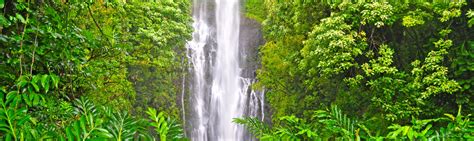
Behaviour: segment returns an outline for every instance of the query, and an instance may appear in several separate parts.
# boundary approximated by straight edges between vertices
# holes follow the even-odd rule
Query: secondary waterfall
[[[239,0],[193,0],[193,8],[194,28],[193,39],[187,43],[187,51],[190,68],[189,69],[189,108],[186,124],[189,138],[199,141],[214,140],[254,140],[248,134],[243,127],[232,122],[233,118],[237,118],[246,116],[259,117],[263,120],[264,114],[263,104],[264,104],[262,92],[250,90],[251,84],[255,82],[255,69],[251,70],[244,68],[248,63],[248,52],[240,43],[241,29],[240,4]]]

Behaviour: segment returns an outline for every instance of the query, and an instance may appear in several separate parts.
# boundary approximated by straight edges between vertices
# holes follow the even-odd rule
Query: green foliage
[[[44,74],[52,75],[62,78],[56,84],[59,90],[53,92],[46,89],[46,92],[68,100],[74,99],[81,96],[86,96],[100,105],[109,105],[123,109],[144,112],[143,108],[150,104],[154,104],[171,113],[176,117],[177,111],[176,105],[169,105],[158,102],[163,97],[170,101],[175,99],[178,90],[175,85],[180,74],[182,58],[185,42],[190,38],[191,30],[190,2],[184,1],[132,2],[128,3],[118,2],[74,2],[66,3],[60,2],[12,1],[13,6],[6,6],[1,18],[2,29],[1,43],[5,48],[0,49],[2,62],[0,68],[1,85],[11,87],[17,79],[31,81],[33,76]],[[142,101],[143,97],[136,97],[137,93],[146,97],[157,97],[147,101]],[[37,89],[35,83],[29,83],[33,91]],[[46,77],[38,80],[49,81],[53,79]],[[145,86],[141,84],[156,84],[151,86]],[[42,87],[49,87],[52,85],[45,85]],[[139,103],[146,103],[144,106]]]
[[[283,123],[284,127],[274,127],[270,129],[266,124],[259,120],[255,118],[248,117],[244,118],[240,118],[234,119],[234,122],[243,125],[258,138],[262,140],[298,140],[302,139],[306,140],[313,139],[317,136],[312,126],[308,126],[303,120],[294,116],[285,116],[278,119]]]
[[[407,125],[403,126],[396,124],[394,124],[387,128],[392,130],[387,136],[387,138],[398,139],[421,140],[461,140],[465,139],[468,140],[473,139],[474,131],[474,125],[473,127],[474,122],[470,121],[470,114],[464,117],[461,113],[461,108],[460,106],[456,117],[451,114],[444,113],[445,117],[433,119],[420,120],[414,119],[412,121],[412,125]],[[447,121],[448,123],[446,127],[442,127],[438,130],[432,130],[432,123],[440,121]]]
[[[330,139],[356,139],[355,128],[357,126],[356,121],[352,120],[342,113],[340,109],[335,106],[328,110],[322,110],[314,111],[312,118],[308,120],[303,119],[293,116],[285,116],[278,118],[281,124],[277,126],[271,128],[267,125],[261,121],[255,118],[249,117],[233,119],[235,123],[243,125],[253,134],[258,138],[262,140],[312,140],[321,139],[325,140]]]
[[[447,126],[448,127],[442,127],[439,132],[435,132],[437,133],[431,138],[435,138],[437,139],[441,138],[446,139],[459,139],[464,138],[469,140],[474,139],[474,121],[471,121],[471,114],[467,115],[462,115],[461,110],[461,105],[455,117],[451,114],[446,113],[444,114],[447,118],[449,122]]]
[[[354,139],[356,135],[354,134],[356,129],[357,123],[356,121],[349,118],[344,114],[342,112],[337,106],[333,106],[330,111],[326,110],[318,110],[314,112],[313,118],[315,118],[324,127],[321,134],[323,133],[327,134],[326,137],[330,137],[332,136],[339,137],[343,139]]]
[[[26,107],[22,107],[18,108],[19,105],[21,101],[21,95],[18,94],[18,92],[14,91],[6,93],[7,92],[3,89],[0,93],[1,98],[0,101],[1,106],[0,113],[0,130],[4,133],[3,135],[6,140],[17,140],[24,139],[23,134],[27,132],[28,132],[27,125],[28,123],[32,121],[30,116],[27,113],[27,109]]]
[[[259,81],[254,88],[266,88],[266,98],[271,106],[273,127],[270,132],[260,132],[258,127],[264,127],[254,119],[236,120],[236,122],[251,126],[250,130],[261,138],[265,135],[273,135],[277,129],[285,133],[293,133],[288,136],[304,140],[306,139],[289,130],[303,125],[286,126],[289,122],[280,119],[289,115],[299,118],[295,122],[319,128],[308,128],[320,138],[334,138],[383,140],[389,138],[401,138],[417,140],[430,139],[445,126],[444,119],[436,118],[442,114],[455,110],[460,104],[464,109],[463,114],[473,113],[472,99],[474,95],[472,87],[472,41],[474,33],[472,27],[472,3],[439,1],[426,2],[374,1],[264,1],[247,3],[247,14],[252,18],[259,13],[265,13],[267,16],[261,16],[264,36],[267,43],[260,48],[260,54],[262,66],[258,71],[257,76]],[[341,112],[347,113],[360,122],[347,122],[355,126],[341,126],[336,122],[321,123],[312,118],[316,109],[328,109],[332,105],[339,105]],[[344,118],[330,118],[344,121]]]
[[[307,37],[308,30],[312,29],[313,24],[319,23],[319,19],[327,14],[323,10],[328,7],[316,1],[284,1],[266,0],[264,2],[267,12],[266,19],[262,22],[265,39],[266,37],[268,43],[260,48],[261,64],[261,69],[257,71],[259,82],[254,86],[257,88],[268,88],[272,90],[266,91],[267,95],[274,95],[276,96],[265,98],[272,103],[280,103],[270,105],[276,109],[273,114],[276,117],[287,115],[287,113],[303,113],[302,108],[314,105],[298,104],[303,99],[305,94],[311,94],[304,89],[301,85],[305,79],[298,68],[296,67],[299,63],[300,57],[300,51],[304,46],[303,42]],[[308,97],[306,101],[311,101],[312,97]],[[277,117],[273,120],[278,123]]]
[[[241,125],[245,125],[246,129],[258,138],[262,138],[263,137],[267,134],[270,134],[271,132],[271,131],[270,127],[259,119],[254,117],[244,117],[242,118],[235,118],[233,121],[233,122]]]
[[[393,14],[395,14],[394,7],[390,4],[387,2],[375,2],[371,3],[368,3],[363,5],[364,10],[361,11],[361,16],[362,20],[360,24],[365,25],[367,24],[374,25],[378,28],[380,28],[383,26],[388,25],[392,25],[397,19],[397,17]]]
[[[265,3],[268,1],[264,0],[247,0],[245,4],[246,16],[250,18],[254,19],[260,22],[264,22],[263,21],[266,17],[266,10]]]
[[[474,122],[470,121],[470,115],[465,116],[461,115],[461,108],[459,108],[458,114],[455,118],[452,114],[445,114],[446,117],[442,117],[433,119],[428,119],[420,120],[413,118],[410,125],[405,125],[393,124],[386,128],[391,131],[385,135],[372,135],[370,130],[363,123],[353,120],[345,115],[341,111],[337,106],[333,106],[330,110],[318,110],[314,112],[313,118],[308,121],[292,116],[284,116],[279,119],[284,123],[271,128],[260,120],[250,117],[233,119],[235,123],[243,125],[253,134],[258,138],[262,140],[328,140],[332,139],[337,140],[382,140],[386,139],[407,140],[468,140],[473,138],[474,130]],[[434,123],[441,123],[444,122],[448,122],[448,126],[437,129],[432,128]],[[378,131],[382,129],[374,129]]]
[[[161,136],[159,136],[162,141],[179,139],[183,139],[183,129],[176,122],[176,121],[170,118],[166,118],[166,117],[163,112],[161,112],[157,114],[157,112],[155,109],[149,108],[147,112],[151,121],[150,125],[155,128],[155,131]]]
[[[461,7],[466,4],[464,3],[458,2],[460,3],[454,2],[448,3],[450,4],[434,7],[434,11],[438,14],[442,16],[438,18],[441,22],[445,22],[453,18],[455,18],[461,16],[461,11],[460,7]]]
[[[431,15],[425,11],[424,11],[420,9],[415,9],[417,10],[409,11],[406,16],[403,17],[402,21],[402,25],[406,27],[413,27],[419,25],[423,25],[425,23],[425,19],[431,19],[432,17],[432,15]]]
[[[183,130],[175,121],[163,115],[163,113],[156,115],[150,115],[152,121],[148,122],[143,119],[134,117],[125,112],[115,111],[105,107],[98,109],[90,100],[83,98],[74,100],[74,110],[69,111],[74,115],[75,119],[67,126],[63,129],[57,128],[50,132],[48,129],[44,129],[41,125],[46,123],[37,122],[39,121],[30,115],[27,108],[23,106],[15,107],[26,103],[21,103],[21,97],[17,96],[15,91],[9,92],[6,96],[4,90],[0,94],[2,96],[1,103],[2,107],[0,110],[0,129],[4,134],[0,137],[7,140],[29,140],[50,139],[73,140],[134,140],[139,138],[150,140],[153,138],[147,131],[148,123],[151,127],[155,127],[159,134],[162,140],[167,138],[172,140],[183,139]],[[150,108],[149,111],[153,111],[157,114],[155,110]],[[168,118],[166,121],[163,119]]]
[[[302,58],[299,67],[310,76],[314,78],[323,77],[331,77],[349,69],[357,65],[355,62],[355,56],[361,55],[363,50],[367,47],[363,42],[364,38],[356,32],[350,31],[352,27],[344,22],[345,18],[338,16],[340,17],[332,17],[321,20],[320,26],[316,26],[311,33],[308,40],[305,41],[305,47],[301,50]],[[332,60],[330,61],[317,61],[319,60]],[[308,85],[314,85],[313,83]]]
[[[158,110],[167,112],[176,118],[180,117],[178,107],[175,102],[168,101],[175,101],[179,89],[177,81],[183,72],[181,72],[183,65],[181,60],[184,56],[185,44],[191,37],[192,28],[190,24],[192,21],[190,15],[190,6],[189,1],[180,0],[178,1],[159,1],[156,3],[133,2],[126,5],[117,14],[118,18],[115,23],[120,23],[118,29],[122,35],[116,41],[125,44],[128,50],[127,61],[127,79],[133,83],[133,87],[136,93],[134,100],[133,98],[135,110],[140,113],[145,113],[147,105],[156,105]]]
[[[473,98],[473,95],[469,95],[473,93],[474,93],[474,78],[469,76],[474,75],[474,63],[470,60],[474,59],[474,46],[474,41],[469,41],[463,44],[462,44],[457,48],[453,51],[456,55],[450,68],[454,71],[453,74],[455,77],[461,88],[460,92],[455,94],[457,99],[456,102],[458,104],[467,105],[466,108],[471,111],[473,110],[473,106],[474,106],[473,102],[471,102]]]
[[[412,122],[413,125],[409,126],[401,126],[397,124],[392,125],[388,127],[389,129],[394,130],[388,134],[388,138],[390,138],[394,139],[408,137],[409,140],[419,139],[423,140],[427,140],[427,137],[432,133],[430,129],[431,129],[432,125],[428,123],[435,121],[437,121],[433,119],[423,120],[419,120],[413,119]]]
[[[143,122],[145,121],[135,118],[128,113],[126,112],[105,112],[106,114],[107,121],[110,121],[107,123],[107,129],[109,129],[110,133],[113,137],[113,139],[118,141],[125,140],[133,140],[135,135],[140,133],[140,135],[144,135],[142,133],[145,131],[144,126],[139,123]]]
[[[466,13],[466,14],[468,18],[470,18],[468,22],[469,27],[473,27],[471,26],[474,25],[474,11],[470,10]]]
[[[171,114],[167,122],[171,129],[168,135],[180,134],[178,122],[170,119],[178,117],[179,110],[176,105],[177,81],[181,75],[182,61],[185,41],[192,37],[190,2],[185,0],[169,1],[87,1],[29,1],[19,0],[5,1],[1,0],[0,5],[0,47],[0,90],[0,140],[152,140],[159,135],[149,131],[150,123],[144,118],[146,114],[143,108],[159,107],[159,111]],[[179,136],[168,136],[173,140]]]

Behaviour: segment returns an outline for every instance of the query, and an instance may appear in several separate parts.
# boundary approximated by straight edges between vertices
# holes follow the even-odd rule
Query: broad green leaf
[[[33,101],[33,105],[35,105],[35,106],[40,104],[40,96],[38,94],[34,94],[33,96],[32,94]]]
[[[113,134],[112,136],[106,129],[100,128],[94,128],[98,131],[98,135],[101,137],[109,138],[113,138]]]
[[[26,21],[21,14],[17,13],[16,12],[16,17],[21,23],[26,24]]]
[[[10,134],[6,134],[5,139],[5,141],[12,141],[12,137],[13,139],[12,134],[11,132]]]
[[[403,135],[407,135],[408,132],[412,130],[409,130],[412,128],[408,126],[403,126],[402,130],[403,128],[404,130],[403,131]]]
[[[422,136],[425,136],[427,132],[431,129],[432,125],[431,124],[427,125],[427,126],[421,133]]]
[[[0,0],[0,8],[1,10],[4,6],[4,0]]]
[[[455,117],[451,114],[445,113],[444,115],[448,117],[453,121],[455,121]]]
[[[48,93],[49,89],[49,75],[43,75],[41,79],[41,84],[45,91],[45,93]]]
[[[81,129],[79,121],[77,121],[73,123],[73,128],[74,129],[73,132],[74,130],[73,134],[77,137],[75,138],[80,139],[81,135]]]
[[[87,133],[87,128],[86,127],[87,123],[86,119],[86,115],[83,115],[81,116],[79,121],[80,125],[81,128],[83,133]]]
[[[28,81],[24,80],[25,79],[20,79],[19,83],[17,84],[20,88],[24,88],[26,85],[27,83],[28,85]]]
[[[54,88],[58,88],[59,81],[59,77],[56,75],[52,74],[51,76],[50,74],[51,81],[52,81],[54,86],[56,87]]]
[[[0,15],[0,27],[8,27],[10,23],[7,19],[8,18],[6,18],[2,15]]]
[[[413,134],[415,134],[414,131],[410,130],[407,132],[408,139],[409,138],[411,140],[413,140],[415,135]]]
[[[66,127],[66,134],[69,141],[75,140],[74,139],[74,134],[72,132],[70,127]]]
[[[32,106],[32,103],[29,96],[27,95],[29,94],[22,94],[22,97],[24,101],[25,101],[28,106]]]
[[[13,101],[18,94],[18,92],[16,91],[12,91],[8,93],[7,96],[6,103],[9,103]]]
[[[36,83],[32,82],[30,84],[32,85],[36,92],[40,92],[40,88],[39,87]]]

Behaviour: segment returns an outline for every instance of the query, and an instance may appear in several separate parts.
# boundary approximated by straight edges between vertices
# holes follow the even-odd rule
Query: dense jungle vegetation
[[[236,118],[235,122],[243,125],[260,140],[385,140],[389,139],[412,140],[474,140],[474,123],[471,115],[474,109],[474,5],[473,1],[459,2],[333,2],[310,0],[247,0],[245,7],[246,16],[261,22],[266,44],[259,48],[261,68],[257,72],[258,82],[253,88],[267,90],[265,95],[271,108],[271,122],[264,122],[252,117]],[[185,70],[185,42],[190,40],[192,31],[191,0],[89,0],[79,1],[57,0],[0,0],[0,111],[0,140],[185,140],[182,124],[179,97],[181,77]]]
[[[259,83],[253,86],[258,89],[266,89],[266,96],[272,110],[272,120],[271,125],[250,117],[235,120],[235,122],[245,125],[258,139],[267,140],[384,140],[390,139],[415,140],[474,140],[474,123],[471,115],[474,109],[474,16],[474,5],[472,1],[464,2],[434,1],[403,1],[369,2],[358,1],[354,2],[346,2],[299,0],[248,0],[246,6],[247,11],[246,15],[262,23],[266,44],[260,47],[261,68],[258,72]]]
[[[93,1],[39,0],[0,0],[0,28],[1,32],[0,39],[0,140],[154,140],[179,139],[184,137],[176,97],[179,76],[182,72],[183,53],[186,41],[191,39],[191,5],[189,0],[127,1],[109,1],[105,0]]]

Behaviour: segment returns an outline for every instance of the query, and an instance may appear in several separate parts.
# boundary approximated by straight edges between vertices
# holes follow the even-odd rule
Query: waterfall
[[[189,137],[193,140],[199,141],[216,140],[252,140],[255,138],[250,137],[243,127],[232,122],[233,118],[237,118],[246,116],[261,117],[262,120],[264,115],[263,104],[263,93],[258,91],[251,90],[251,85],[256,81],[254,75],[249,75],[250,71],[243,67],[247,62],[248,51],[246,52],[240,43],[243,42],[239,39],[241,29],[240,8],[241,3],[237,0],[193,0],[193,10],[194,28],[193,39],[187,43],[187,54],[189,62],[189,93],[189,107],[186,127]],[[255,74],[253,69],[251,74]]]
[[[210,56],[205,51],[205,47],[207,43],[210,39],[210,29],[208,25],[207,17],[208,11],[207,6],[207,2],[200,0],[193,0],[193,20],[194,18],[193,29],[194,27],[193,39],[187,43],[188,55],[188,59],[191,67],[189,71],[192,75],[192,81],[190,85],[190,99],[191,111],[192,119],[188,118],[189,124],[186,124],[191,127],[191,132],[190,137],[194,140],[199,141],[203,141],[208,139],[207,133],[208,127],[207,100],[208,95],[206,85],[207,87],[206,72],[209,67],[208,63],[210,59],[205,58]]]

